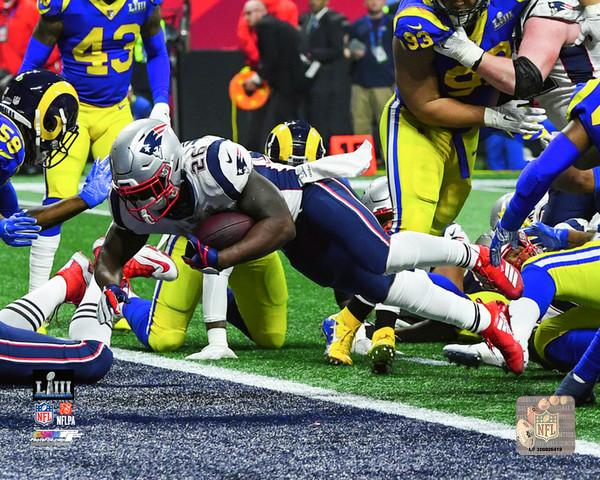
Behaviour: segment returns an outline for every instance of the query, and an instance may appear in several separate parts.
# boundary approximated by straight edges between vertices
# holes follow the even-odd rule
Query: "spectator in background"
[[[309,65],[306,71],[306,76],[310,82],[305,102],[306,117],[309,123],[320,131],[327,149],[330,136],[334,134],[347,134],[352,131],[349,107],[350,100],[349,95],[349,80],[347,60],[344,56],[344,41],[346,18],[340,14],[327,8],[328,0],[309,0],[311,12],[302,15],[300,19],[301,30],[304,35],[304,54]]]
[[[365,4],[368,14],[355,21],[350,28],[349,49],[352,63],[352,87],[351,108],[354,134],[373,134],[377,138],[373,126],[377,126],[385,105],[393,93],[394,77],[394,69],[392,48],[393,30],[393,16],[384,14],[385,0],[365,0]]]
[[[252,68],[257,68],[259,61],[259,53],[258,42],[255,30],[249,25],[243,10],[238,21],[237,31],[238,43],[240,48],[244,53],[246,57],[246,63]],[[262,2],[266,7],[268,14],[290,24],[296,28],[298,25],[298,6],[291,0],[263,0]]]
[[[0,88],[3,88],[18,71],[21,65],[30,38],[39,18],[39,14],[34,0],[2,0],[0,4]],[[45,66],[46,69],[59,73],[61,69],[60,54],[55,47]]]
[[[482,128],[480,134],[483,140],[485,147],[488,169],[493,170],[520,170],[524,168],[526,164],[524,156],[524,142],[522,136],[510,136],[503,131],[489,128]]]
[[[258,65],[257,72],[253,77],[245,82],[244,87],[247,93],[252,94],[265,79],[271,88],[271,94],[265,108],[255,112],[251,124],[247,146],[254,150],[261,149],[263,140],[270,130],[271,125],[294,119],[299,117],[299,109],[306,80],[304,74],[305,66],[300,57],[301,36],[299,31],[291,25],[268,14],[266,6],[259,0],[248,0],[244,6],[243,12],[248,25],[256,34],[260,60]]]

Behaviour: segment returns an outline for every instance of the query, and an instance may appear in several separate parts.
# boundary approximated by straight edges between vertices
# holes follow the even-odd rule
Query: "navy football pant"
[[[321,286],[334,288],[348,294],[358,294],[371,303],[383,303],[395,276],[384,275],[389,249],[389,237],[380,225],[375,217],[356,197],[352,191],[338,180],[328,179],[304,187],[301,212],[296,221],[296,238],[282,249],[293,267]]]
[[[0,383],[7,384],[26,384],[31,383],[33,370],[73,370],[75,383],[94,383],[101,379],[111,368],[113,357],[112,353],[106,345],[97,341],[87,340],[79,341],[65,340],[13,327],[0,322]]]

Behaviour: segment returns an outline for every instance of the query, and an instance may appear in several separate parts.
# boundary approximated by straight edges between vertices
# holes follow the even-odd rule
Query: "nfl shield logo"
[[[559,415],[557,414],[550,413],[546,410],[535,415],[534,422],[534,433],[535,437],[547,442],[559,436]]]
[[[48,403],[39,403],[36,405],[35,420],[36,423],[42,425],[50,425],[53,421],[54,416],[52,404]]]

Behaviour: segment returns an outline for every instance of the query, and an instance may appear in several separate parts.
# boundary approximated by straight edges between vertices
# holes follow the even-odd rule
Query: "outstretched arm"
[[[153,99],[155,105],[149,117],[170,123],[169,112],[169,98],[170,64],[169,57],[166,46],[166,42],[163,30],[161,26],[161,12],[160,7],[156,7],[142,28],[141,33],[145,50],[148,56],[147,67],[148,76]]]

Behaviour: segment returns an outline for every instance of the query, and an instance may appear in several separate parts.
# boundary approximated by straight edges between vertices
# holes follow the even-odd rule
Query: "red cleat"
[[[66,283],[66,294],[65,301],[79,306],[92,276],[92,266],[88,258],[80,252],[76,252],[67,263],[64,267],[59,270],[56,275],[62,276]]]
[[[522,374],[525,368],[523,348],[514,337],[510,323],[510,317],[507,304],[499,301],[495,301],[483,304],[488,309],[491,315],[491,321],[490,326],[481,332],[481,336],[490,344],[496,347],[502,354],[506,362],[507,368],[512,372],[518,375]]]
[[[123,277],[128,280],[137,277],[154,278],[158,280],[172,281],[176,279],[178,275],[178,271],[176,266],[172,259],[166,254],[162,252],[155,247],[146,245],[138,251],[134,257],[127,262],[123,268]]]
[[[502,259],[500,265],[496,267],[491,264],[489,247],[484,246],[478,246],[479,250],[479,255],[475,267],[471,270],[486,279],[510,300],[518,299],[522,295],[523,287],[523,283],[520,272],[514,266]]]

